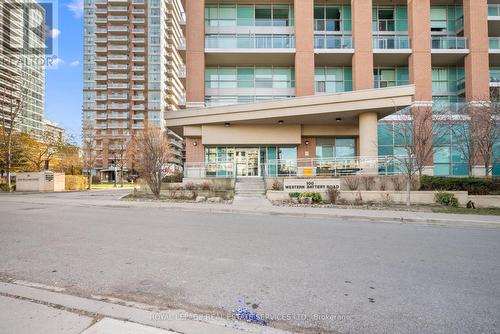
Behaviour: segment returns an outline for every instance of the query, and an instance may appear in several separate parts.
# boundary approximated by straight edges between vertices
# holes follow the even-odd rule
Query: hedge
[[[488,178],[468,177],[464,178],[450,177],[443,177],[425,176],[425,175],[421,177],[421,185],[420,190],[427,191],[467,191],[471,195],[493,195],[500,194],[500,178]]]

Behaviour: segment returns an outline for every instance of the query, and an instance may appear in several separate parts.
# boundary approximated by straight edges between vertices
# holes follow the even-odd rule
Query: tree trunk
[[[12,137],[10,133],[8,137],[8,141],[7,146],[8,144],[7,153],[7,179],[8,191],[10,192],[12,191],[11,178],[11,153],[12,141]]]
[[[123,165],[120,169],[120,184],[122,188],[124,187],[123,180]]]
[[[88,176],[88,190],[91,190],[92,182],[92,171],[90,170],[87,172],[89,173]]]
[[[486,160],[484,165],[485,169],[485,175],[487,178],[490,174],[490,170],[489,168],[490,164],[489,159],[487,162]]]
[[[411,176],[408,176],[407,179],[406,191],[407,193],[406,200],[406,204],[408,207],[411,206]]]

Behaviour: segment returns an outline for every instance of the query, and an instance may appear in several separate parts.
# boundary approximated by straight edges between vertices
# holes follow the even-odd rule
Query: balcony
[[[108,94],[108,99],[111,100],[127,100],[128,98],[128,94],[110,94],[109,96]]]
[[[468,53],[467,41],[466,37],[442,36],[431,36],[431,45],[432,51],[444,50],[448,52],[456,52],[467,51],[463,53]]]
[[[374,52],[383,52],[387,51],[391,52],[399,52],[410,53],[411,51],[410,40],[408,36],[396,36],[383,35],[379,36],[373,36],[373,46]]]
[[[107,62],[107,59],[109,58],[105,57],[96,57],[95,60],[96,63],[101,62]]]
[[[114,54],[107,55],[109,60],[120,61],[128,61],[129,59],[130,58],[126,55]]]
[[[295,40],[294,36],[282,35],[256,35],[252,36],[240,35],[208,35],[205,39],[205,49],[247,49],[287,49],[287,52],[292,52],[295,47]]]
[[[145,110],[145,105],[133,105],[132,108],[132,110],[136,111],[140,111]]]
[[[145,48],[141,47],[133,47],[132,50],[132,52],[137,53],[145,53]]]
[[[109,47],[108,45],[108,50],[111,51],[128,51],[128,46],[118,45],[110,45]]]
[[[145,24],[145,19],[143,18],[133,18],[132,21],[133,24]]]
[[[107,119],[107,115],[106,113],[100,114],[102,113],[96,115],[96,117],[97,120],[105,120]]]
[[[105,84],[99,84],[101,85],[96,85],[95,88],[95,90],[105,90],[109,87]]]
[[[381,80],[376,78],[374,81],[374,88],[381,88],[394,87],[404,85],[408,85],[408,81],[401,81],[391,80]]]
[[[128,65],[122,64],[110,64],[108,67],[109,70],[118,70],[123,71],[123,70],[127,71],[128,69]]]
[[[128,78],[128,74],[118,74],[110,73],[112,74],[108,74],[108,78],[112,80],[127,80]]]
[[[144,124],[142,123],[136,123],[132,125],[132,129],[144,129]]]
[[[109,6],[108,9],[109,12],[126,12],[128,11],[128,7],[126,6]]]
[[[96,72],[106,72],[107,70],[107,66],[96,66],[95,69]]]
[[[128,89],[128,84],[126,83],[109,83],[108,86],[109,89]]]
[[[135,15],[140,15],[142,16],[146,14],[145,9],[141,8],[134,8],[132,12]]]
[[[145,71],[145,66],[133,66],[132,69],[132,71],[142,72]]]
[[[343,36],[337,35],[315,35],[314,40],[314,48],[319,50],[316,52],[322,52],[325,50],[336,50],[340,51],[342,50],[352,53],[353,51],[353,47],[352,36],[348,35]]]
[[[129,107],[128,103],[125,103],[121,104],[110,104],[108,107],[109,110],[119,110],[128,109]]]
[[[113,42],[120,42],[124,43],[128,42],[128,36],[124,35],[125,36],[109,36],[107,39],[108,41]]]
[[[145,44],[146,41],[145,38],[133,38],[132,41],[135,44]]]
[[[145,114],[141,113],[136,113],[138,114],[134,114],[132,117],[132,119],[137,120],[144,120],[145,118]]]
[[[95,78],[96,81],[106,81],[107,79],[107,75],[97,75]]]
[[[145,100],[145,96],[143,95],[133,95],[132,98],[133,101],[143,101]]]
[[[143,81],[145,80],[145,76],[141,75],[133,75],[132,78],[132,80],[137,81]]]
[[[127,113],[112,113],[108,115],[109,120],[110,119],[127,119],[129,118],[129,114]]]
[[[135,90],[143,90],[145,89],[145,85],[133,85],[132,89]]]
[[[128,32],[128,27],[126,26],[109,26],[108,29],[109,32]]]
[[[107,109],[107,104],[98,104],[97,106],[96,104],[95,110],[102,111],[108,110]]]
[[[132,60],[134,61],[132,62],[145,62],[145,57],[139,56],[140,57],[134,56]]]
[[[113,22],[124,22],[128,21],[128,16],[108,16],[108,21]]]

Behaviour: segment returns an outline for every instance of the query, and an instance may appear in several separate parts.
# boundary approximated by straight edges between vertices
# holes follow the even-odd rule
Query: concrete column
[[[373,66],[372,18],[372,0],[351,0],[352,12],[352,24],[354,47],[355,52],[352,59],[353,81],[353,89],[355,90],[370,89],[374,87]]]
[[[488,24],[488,7],[487,0],[463,0],[464,10],[464,34],[468,39],[468,45],[470,53],[465,57],[466,99],[472,101],[489,100],[490,96],[489,87],[489,55]]]
[[[378,117],[376,112],[365,112],[359,116],[359,155],[361,159],[366,158],[372,158],[378,156],[378,130],[377,132]],[[362,164],[363,173],[368,174],[378,174],[378,169],[377,165],[369,164]]]
[[[415,101],[424,102],[428,103],[432,101],[432,69],[431,54],[430,23],[430,0],[408,0],[409,37],[411,41],[412,53],[409,58],[409,70],[410,82],[416,86]]]
[[[204,106],[205,94],[205,45],[205,0],[197,0],[195,1],[186,1],[186,93],[187,107],[195,107]]]
[[[314,43],[314,11],[313,13],[314,4],[314,0],[294,0],[295,14],[295,31],[296,45],[295,66],[296,88],[296,96],[307,96],[314,95],[315,91],[314,84],[314,70],[315,66]]]

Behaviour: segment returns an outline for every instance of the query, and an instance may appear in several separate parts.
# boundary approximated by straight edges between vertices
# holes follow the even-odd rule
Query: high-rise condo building
[[[123,142],[128,141],[149,126],[159,127],[165,130],[165,113],[183,108],[185,104],[185,93],[184,89],[185,71],[183,58],[185,50],[185,41],[183,36],[184,10],[180,0],[84,0],[84,88],[83,127],[84,135],[92,132],[96,139],[97,157],[97,169],[104,178],[112,178],[114,168],[124,147]],[[168,135],[172,143],[173,155],[172,164],[180,164],[182,158],[178,143],[181,138],[169,130]]]
[[[41,138],[43,131],[43,121],[45,90],[45,32],[44,28],[45,16],[45,10],[34,0],[8,0],[0,2],[0,100],[0,117],[7,117],[11,110],[11,105],[21,104],[20,114],[17,118],[15,125],[18,130],[32,134],[35,138]]]
[[[233,176],[289,175],[308,176],[335,168],[336,164],[322,162],[345,158],[345,170],[360,170],[359,161],[366,161],[363,172],[370,172],[369,161],[385,156],[397,155],[401,148],[386,117],[403,108],[418,108],[423,112],[436,111],[444,106],[452,109],[465,102],[490,100],[490,90],[500,85],[500,3],[484,0],[369,0],[222,1],[198,0],[186,2],[186,110],[167,112],[167,126],[186,138],[186,176]],[[451,132],[445,139],[434,143],[434,152],[424,172],[436,175],[467,175],[467,165],[454,146],[455,140]],[[500,163],[494,162],[493,173],[500,174]],[[473,172],[479,176],[486,171],[479,165]],[[301,168],[301,163],[315,168]],[[374,162],[372,172],[378,170]]]

